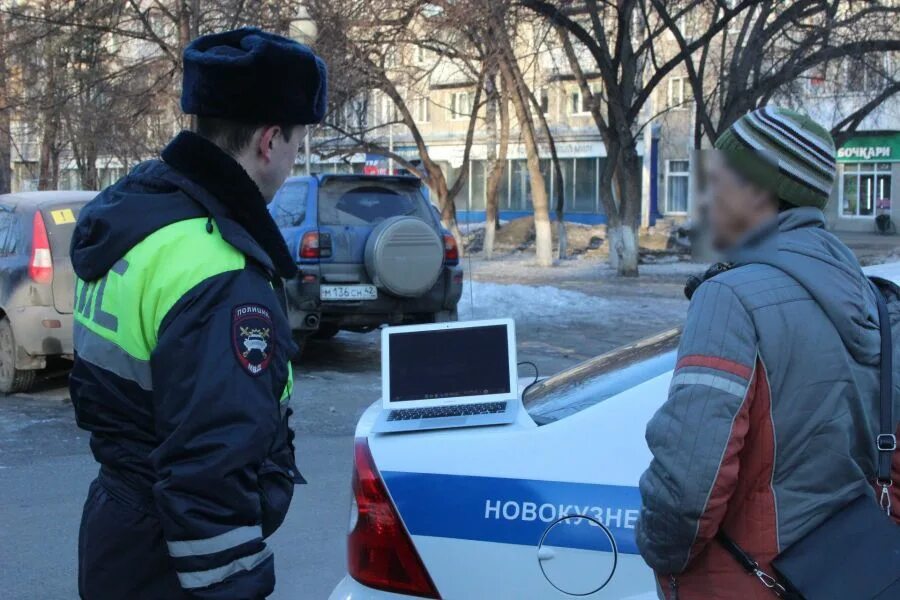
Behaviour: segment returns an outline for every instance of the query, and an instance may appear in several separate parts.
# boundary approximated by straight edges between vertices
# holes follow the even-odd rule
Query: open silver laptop
[[[517,365],[514,323],[509,319],[488,320],[395,327],[382,329],[382,410],[373,430],[380,433],[512,423],[520,406],[517,395]]]

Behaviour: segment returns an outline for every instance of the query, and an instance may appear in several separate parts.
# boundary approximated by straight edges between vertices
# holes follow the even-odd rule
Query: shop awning
[[[844,163],[900,162],[900,132],[868,135],[861,134],[849,139],[837,152],[837,161]]]

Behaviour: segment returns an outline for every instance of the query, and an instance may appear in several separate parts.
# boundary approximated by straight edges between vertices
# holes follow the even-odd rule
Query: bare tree
[[[462,52],[458,50],[467,40],[452,36],[459,31],[447,27],[453,20],[448,15],[433,12],[433,7],[417,1],[399,2],[384,2],[380,0],[311,0],[308,4],[310,15],[317,23],[319,34],[316,47],[330,66],[330,86],[331,106],[326,125],[332,136],[320,136],[317,144],[321,154],[351,154],[357,152],[368,152],[388,157],[422,179],[429,188],[441,212],[443,222],[461,243],[454,200],[466,183],[468,165],[482,101],[485,73],[483,61],[473,54],[476,50],[467,44]],[[440,63],[452,59],[462,65],[466,80],[459,83],[460,87],[474,88],[474,98],[469,116],[461,167],[453,183],[449,183],[440,165],[432,157],[412,104],[427,95],[431,75]],[[387,137],[394,126],[408,133],[418,153],[420,166],[390,149]],[[425,48],[436,57],[433,64],[422,66],[408,59],[417,48]],[[383,110],[378,93],[388,100],[388,110]]]
[[[607,156],[600,180],[602,199],[607,218],[610,244],[610,259],[620,275],[636,276],[638,272],[637,228],[641,202],[640,191],[641,161],[637,149],[642,127],[652,116],[647,114],[647,104],[658,85],[690,54],[705,46],[737,15],[746,10],[751,0],[732,2],[712,0],[724,7],[718,20],[706,23],[706,30],[695,36],[682,48],[670,52],[663,36],[670,30],[660,21],[651,1],[628,0],[615,3],[599,2],[595,0],[564,0],[557,2],[542,0],[518,0],[520,4],[546,19],[557,28],[565,54],[583,95],[591,107],[591,113],[606,148]],[[680,7],[673,13],[678,17],[689,14],[703,4],[705,0],[683,0],[669,4]],[[588,81],[588,67],[602,85],[602,90],[595,94]]]
[[[552,240],[547,189],[540,165],[540,151],[530,98],[532,93],[525,80],[511,34],[514,28],[508,21],[511,15],[504,8],[502,3],[489,3],[490,7],[486,37],[496,45],[499,57],[498,64],[500,73],[505,82],[510,101],[515,111],[520,135],[523,140],[526,152],[526,164],[529,175],[535,227],[535,250],[537,263],[542,266],[549,266],[553,264],[552,249]]]
[[[726,28],[722,28],[699,52],[693,52],[688,32],[681,30],[679,9],[662,0],[653,0],[653,7],[678,46],[693,93],[696,110],[694,145],[700,149],[705,138],[710,144],[740,116],[759,105],[775,99],[807,109],[806,103],[828,87],[822,74],[850,67],[850,73],[877,78],[879,84],[870,86],[866,99],[846,109],[841,102],[829,103],[840,111],[832,116],[838,143],[842,142],[873,111],[900,89],[896,71],[884,70],[883,57],[900,49],[900,7],[889,1],[851,2],[836,0],[800,0],[790,3],[769,0],[753,2]],[[720,22],[728,11],[724,2],[713,2],[696,8],[701,21]],[[832,82],[832,98],[852,95],[841,83]]]
[[[501,182],[506,173],[508,148],[510,135],[510,114],[505,80],[501,77],[498,88],[496,62],[494,62],[490,75],[487,79],[488,101],[486,114],[488,143],[487,157],[489,165],[489,171],[486,184],[486,206],[484,251],[486,258],[491,259],[493,255],[496,230],[499,218],[499,191]],[[496,127],[499,116],[499,133]]]

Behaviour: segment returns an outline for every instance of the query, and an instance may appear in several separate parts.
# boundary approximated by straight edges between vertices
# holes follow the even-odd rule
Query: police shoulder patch
[[[270,364],[275,350],[275,333],[270,309],[257,304],[243,304],[233,308],[232,323],[232,338],[233,346],[238,363],[250,376],[260,376]]]

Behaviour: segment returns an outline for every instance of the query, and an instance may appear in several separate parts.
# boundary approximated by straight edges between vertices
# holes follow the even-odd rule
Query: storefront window
[[[666,164],[666,207],[665,209],[667,213],[688,213],[689,182],[689,172],[690,164],[688,160],[668,160]]]
[[[513,161],[509,161],[500,180],[500,185],[497,204],[499,209],[505,209],[509,208],[509,184],[511,176],[511,166]]]
[[[468,210],[471,181],[471,171],[464,181],[456,198],[456,206],[458,211],[463,211]],[[448,182],[449,187],[450,186],[454,185],[456,181],[455,177],[459,176],[462,170],[460,169],[455,170],[454,179]],[[468,168],[469,164],[465,166]]]
[[[471,162],[471,209],[478,211],[485,209],[486,166],[486,161],[482,160],[475,160]]]
[[[595,158],[575,158],[574,181],[574,201],[571,208],[572,212],[579,212],[592,213],[596,211],[597,199],[597,189],[598,185],[597,176],[597,162]]]
[[[528,191],[528,174],[526,160],[522,159],[518,160],[512,160],[510,163],[511,176],[510,181],[510,191],[509,208],[512,210],[524,210],[526,202],[525,197]]]
[[[548,159],[542,159],[539,163],[544,182],[545,189],[548,200],[548,204],[550,212],[553,212],[555,205],[555,191],[551,194],[551,180],[553,176],[552,160]],[[526,207],[527,210],[532,210],[533,208],[530,181],[529,177],[529,190],[528,199]]]
[[[572,211],[574,206],[573,202],[574,194],[574,159],[561,159],[560,164],[562,172],[564,185],[565,199],[565,207],[566,211]]]
[[[858,216],[865,217],[874,216],[878,211],[890,209],[891,187],[892,183],[890,163],[845,163],[843,168],[841,192],[842,198],[842,215],[851,217]]]

